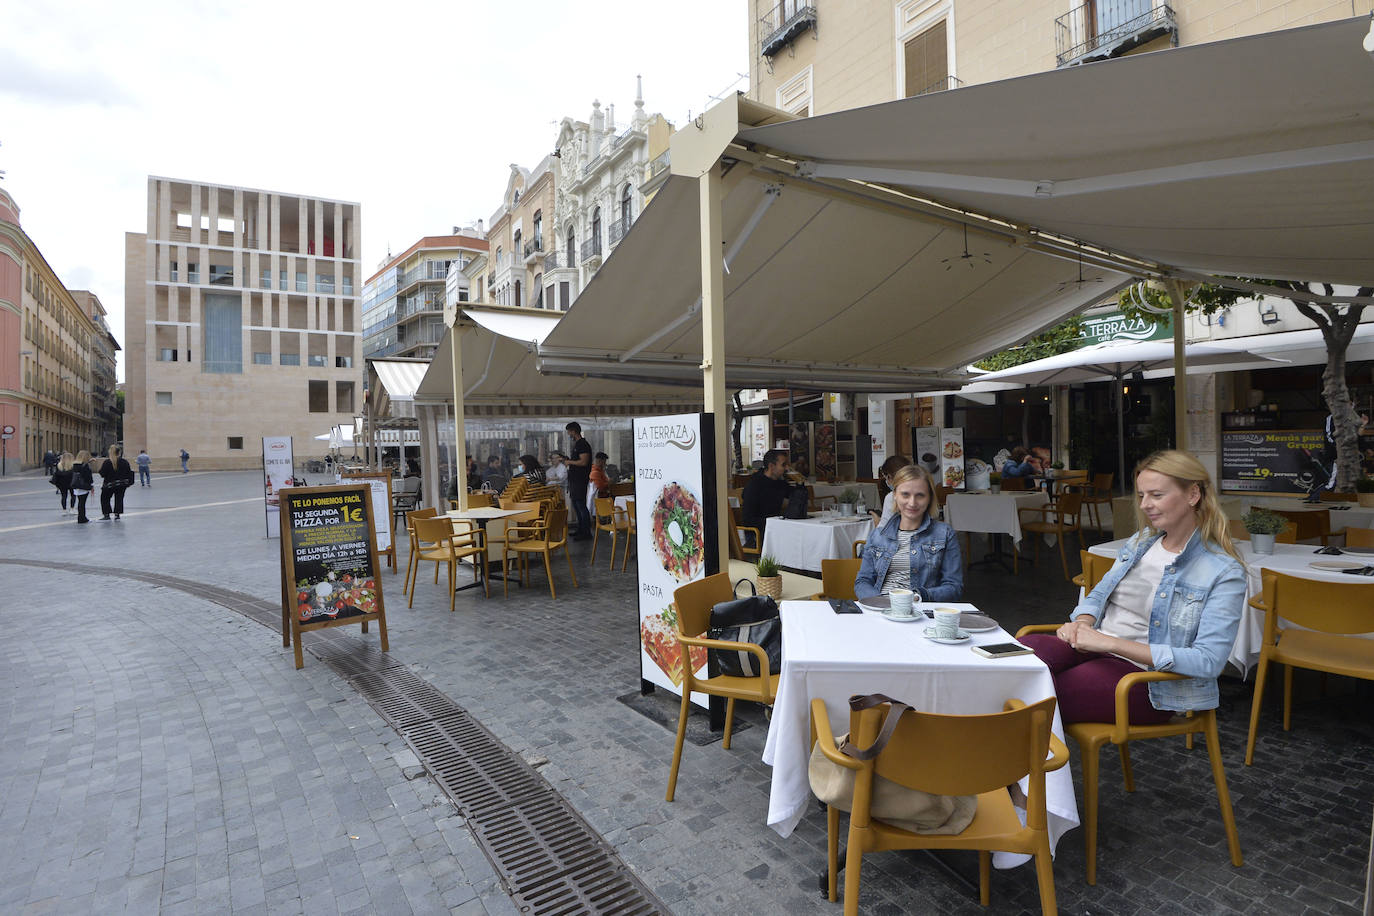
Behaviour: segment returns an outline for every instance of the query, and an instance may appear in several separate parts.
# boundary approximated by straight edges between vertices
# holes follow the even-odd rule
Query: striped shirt
[[[893,589],[909,589],[911,565],[910,556],[910,543],[917,531],[907,531],[897,530],[898,548],[891,561],[881,589],[881,594],[890,594]]]

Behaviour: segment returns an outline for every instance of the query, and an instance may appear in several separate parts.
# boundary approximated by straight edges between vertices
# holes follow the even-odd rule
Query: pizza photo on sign
[[[681,484],[674,482],[664,487],[654,506],[652,517],[652,543],[665,571],[679,581],[691,581],[701,567],[704,560],[703,512],[699,500]]]
[[[665,673],[675,686],[680,686],[684,678],[680,643],[677,636],[677,618],[675,608],[670,605],[659,614],[646,616],[641,623],[641,641],[645,652],[656,665]],[[693,671],[700,671],[707,663],[707,649],[694,645],[689,650]]]

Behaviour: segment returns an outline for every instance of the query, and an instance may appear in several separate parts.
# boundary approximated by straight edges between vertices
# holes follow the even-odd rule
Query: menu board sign
[[[293,445],[292,438],[288,436],[266,437],[262,439],[265,498],[265,513],[267,538],[279,537],[279,524],[280,516],[278,494],[282,489],[293,486],[294,471],[293,464]]]
[[[636,515],[639,587],[638,616],[641,680],[680,695],[684,672],[673,601],[676,588],[720,571],[716,549],[718,520],[715,515],[714,428],[711,413],[634,419],[634,458],[636,473]],[[706,676],[707,651],[693,648],[689,657],[693,672]]]
[[[1325,481],[1327,470],[1323,453],[1325,441],[1322,430],[1230,430],[1221,432],[1221,487],[1222,491],[1305,494],[1313,484]]]
[[[965,457],[963,440],[964,436],[963,428],[941,428],[939,437],[940,449],[940,472],[936,479],[936,483],[952,489],[965,490]]]
[[[378,620],[382,651],[389,650],[377,554],[370,486],[352,485],[285,489],[278,492],[282,551],[283,645],[294,645],[296,668],[304,667],[300,635],[309,630],[360,623],[366,633],[369,620]]]
[[[940,429],[934,426],[916,427],[913,431],[914,462],[930,473],[937,483],[941,480]]]

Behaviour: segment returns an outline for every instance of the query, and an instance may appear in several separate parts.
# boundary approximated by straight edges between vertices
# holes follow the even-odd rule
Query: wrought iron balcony
[[[613,246],[627,233],[632,222],[632,218],[628,217],[624,217],[611,223],[609,227],[609,243]]]
[[[912,94],[913,97],[957,88],[963,85],[963,81],[953,76],[948,76],[929,85]]]
[[[1089,0],[1055,20],[1057,66],[1063,67],[1098,60],[1114,58],[1161,36],[1170,35],[1175,46],[1178,39],[1178,24],[1172,7],[1154,0]]]
[[[594,257],[600,257],[602,254],[602,245],[600,237],[596,237],[583,242],[581,248],[581,260],[584,262]]]
[[[545,255],[543,263],[543,268],[546,273],[550,271],[576,266],[566,255],[564,251],[554,251]]]
[[[536,258],[543,252],[543,240],[539,238],[535,238],[525,243],[523,249],[524,258],[527,263]]]
[[[804,5],[798,0],[783,0],[761,17],[759,26],[760,44],[760,53],[767,58],[777,54],[798,36],[807,30],[816,26],[816,7],[811,5]]]

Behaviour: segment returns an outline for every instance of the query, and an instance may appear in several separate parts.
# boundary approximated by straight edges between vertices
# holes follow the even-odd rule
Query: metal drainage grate
[[[374,646],[338,636],[313,640],[309,652],[344,677],[400,732],[429,772],[462,810],[476,839],[500,875],[520,912],[529,916],[572,916],[576,914],[613,914],[617,916],[648,916],[668,911],[630,871],[614,851],[533,768],[446,696]],[[138,580],[196,595],[259,620],[274,630],[280,625],[279,607],[245,594],[173,577],[139,571],[41,561],[0,559],[0,564],[27,565]]]

